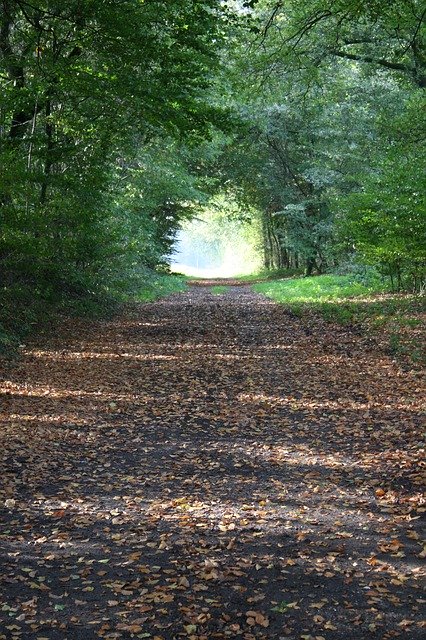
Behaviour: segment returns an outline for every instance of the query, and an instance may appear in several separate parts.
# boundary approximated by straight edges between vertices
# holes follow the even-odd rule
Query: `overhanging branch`
[[[371,56],[365,55],[354,54],[340,50],[332,50],[331,53],[335,56],[352,60],[356,61],[365,62],[376,64],[390,69],[397,70],[412,74],[414,71],[411,67],[402,63],[395,62],[380,58],[375,58]]]

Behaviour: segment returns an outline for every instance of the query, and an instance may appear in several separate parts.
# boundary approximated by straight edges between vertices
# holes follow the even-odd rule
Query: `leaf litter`
[[[67,321],[23,347],[18,363],[2,363],[1,444],[1,529],[2,595],[0,609],[0,639],[57,640],[142,638],[203,640],[214,638],[328,640],[370,638],[424,637],[422,584],[425,549],[420,526],[424,511],[423,374],[402,367],[355,332],[311,318],[308,326],[281,307],[238,285],[219,298],[201,285],[159,302],[135,307],[113,322]]]

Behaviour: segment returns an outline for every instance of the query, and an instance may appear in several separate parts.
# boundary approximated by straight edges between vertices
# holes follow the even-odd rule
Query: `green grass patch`
[[[164,274],[157,274],[147,281],[146,285],[138,291],[137,296],[136,295],[138,301],[147,302],[151,302],[174,293],[183,292],[187,287],[185,276]]]
[[[355,280],[353,276],[322,275],[320,276],[305,278],[297,278],[258,283],[253,286],[254,290],[268,296],[281,303],[292,304],[320,304],[324,302],[335,301],[335,302],[358,296],[368,295],[382,291],[377,287],[373,287],[367,286]]]
[[[425,361],[424,345],[425,341],[425,327],[426,297],[414,294],[393,294],[378,280],[365,284],[352,275],[339,276],[335,275],[324,275],[308,278],[299,278],[258,283],[253,285],[254,290],[267,296],[280,303],[284,304],[295,314],[302,317],[310,313],[320,314],[325,320],[342,324],[359,324],[374,332],[384,340],[392,352],[398,355],[408,356],[412,361],[420,363]]]
[[[252,274],[235,276],[234,280],[235,279],[244,282],[251,282],[255,283],[259,281],[264,281],[295,277],[296,276],[302,275],[303,271],[302,269],[276,269],[274,270],[262,270],[258,272]]]
[[[219,295],[224,294],[227,292],[228,288],[229,287],[221,285],[217,285],[212,287],[211,288],[211,293],[213,293],[215,295]]]

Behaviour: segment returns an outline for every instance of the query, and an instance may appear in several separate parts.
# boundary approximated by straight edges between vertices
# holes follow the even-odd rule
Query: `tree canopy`
[[[224,198],[257,216],[262,228],[265,267],[303,267],[308,274],[326,271],[344,263],[365,262],[391,277],[396,287],[422,288],[425,272],[424,172],[425,14],[423,4],[416,0],[397,2],[334,2],[271,0],[236,2],[181,0],[169,2],[135,0],[95,2],[91,0],[2,0],[0,7],[0,264],[4,299],[28,307],[27,300],[67,300],[86,296],[125,297],[133,294],[150,270],[166,268],[180,224],[205,208],[211,199]]]

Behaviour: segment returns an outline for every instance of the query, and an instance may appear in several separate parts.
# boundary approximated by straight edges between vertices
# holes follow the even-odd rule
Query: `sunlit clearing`
[[[173,270],[190,276],[211,278],[220,277],[233,277],[258,271],[262,267],[261,252],[261,236],[259,218],[256,211],[242,211],[238,204],[231,200],[227,195],[217,196],[194,220],[184,223],[176,239],[175,252],[172,258],[171,265]]]

